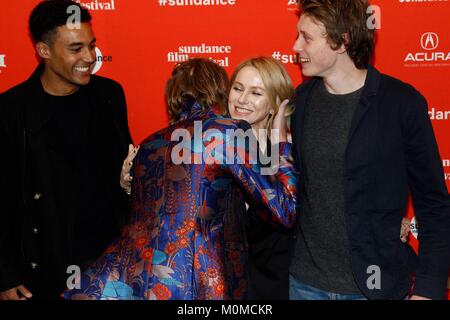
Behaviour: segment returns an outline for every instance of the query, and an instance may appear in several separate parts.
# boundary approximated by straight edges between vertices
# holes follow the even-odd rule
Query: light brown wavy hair
[[[299,0],[299,5],[300,13],[308,15],[316,21],[323,23],[326,29],[327,37],[332,49],[336,50],[344,44],[348,54],[358,69],[364,69],[372,57],[375,44],[375,30],[368,27],[367,22],[370,16],[367,12],[369,5],[368,0]]]
[[[209,59],[199,58],[194,58],[177,65],[174,69],[171,76],[166,85],[166,100],[168,107],[168,112],[171,124],[179,121],[183,106],[189,99],[193,99],[202,105],[204,111],[216,105],[222,115],[227,115],[227,106],[229,87],[229,80],[225,69]]]

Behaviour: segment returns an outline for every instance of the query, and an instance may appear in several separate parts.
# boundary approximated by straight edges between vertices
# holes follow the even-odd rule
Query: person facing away
[[[97,258],[119,233],[129,207],[128,198],[120,188],[119,179],[122,162],[127,153],[128,145],[132,142],[128,127],[125,96],[122,87],[115,81],[91,74],[96,60],[95,49],[96,39],[93,33],[90,13],[74,1],[60,0],[41,1],[33,10],[29,18],[29,29],[40,63],[29,79],[0,95],[0,146],[9,153],[0,159],[1,166],[7,169],[0,183],[0,200],[2,204],[0,234],[0,299],[57,299],[66,286],[66,281],[73,271],[80,268]],[[67,24],[70,19],[71,6],[75,6],[80,14],[80,25]]]
[[[192,59],[177,66],[167,84],[166,95],[171,125],[151,135],[141,143],[132,170],[132,217],[122,234],[81,277],[80,288],[65,292],[65,299],[183,300],[228,299],[245,299],[248,290],[247,269],[247,246],[244,227],[244,200],[266,208],[269,213],[265,218],[290,228],[295,221],[296,205],[296,175],[293,170],[293,165],[288,161],[290,145],[286,140],[285,119],[275,119],[276,128],[280,130],[279,142],[276,146],[279,153],[273,164],[276,169],[272,174],[264,174],[255,154],[257,145],[246,140],[245,135],[251,140],[253,133],[248,122],[225,118],[229,82],[224,69],[208,59]],[[279,107],[283,110],[287,107],[285,103]]]
[[[450,239],[450,202],[437,145],[429,117],[425,98],[410,85],[380,72],[369,64],[374,48],[374,28],[368,28],[368,0],[301,0],[299,4],[301,13],[298,25],[298,36],[293,49],[299,54],[303,76],[312,78],[299,86],[296,91],[295,110],[292,120],[293,149],[301,187],[299,200],[302,204],[297,225],[299,233],[294,235],[292,263],[290,267],[290,299],[405,299],[412,284],[411,273],[416,272],[411,299],[444,299],[449,267]],[[409,192],[419,226],[419,250],[418,259],[409,245],[399,239],[398,228],[406,210]]]

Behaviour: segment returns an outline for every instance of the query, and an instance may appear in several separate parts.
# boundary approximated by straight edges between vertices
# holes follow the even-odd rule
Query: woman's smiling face
[[[270,104],[268,96],[262,79],[257,69],[251,66],[246,66],[239,71],[231,87],[228,104],[229,112],[232,118],[246,120],[251,125],[253,129],[266,129],[270,118],[270,114],[273,113],[273,109]]]

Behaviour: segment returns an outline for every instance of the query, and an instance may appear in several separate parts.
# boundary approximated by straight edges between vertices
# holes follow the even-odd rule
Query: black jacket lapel
[[[371,105],[371,101],[377,93],[379,85],[380,79],[380,73],[376,69],[369,65],[368,66],[368,71],[363,91],[361,95],[360,102],[356,109],[353,117],[348,140],[348,144],[350,144],[351,140],[361,121],[366,113],[369,109]]]

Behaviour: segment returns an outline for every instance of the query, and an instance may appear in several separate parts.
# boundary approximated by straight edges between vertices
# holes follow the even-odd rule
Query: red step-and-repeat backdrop
[[[292,47],[296,37],[297,10],[296,0],[78,0],[92,12],[94,29],[97,39],[97,74],[118,80],[123,86],[127,97],[130,128],[135,142],[139,142],[149,134],[167,125],[167,118],[164,100],[164,87],[174,65],[189,58],[198,56],[210,58],[226,68],[229,74],[239,62],[249,57],[261,55],[272,56],[284,63],[295,84],[300,84],[303,79]],[[373,0],[374,13],[379,15],[378,38],[374,62],[378,69],[413,85],[428,99],[430,113],[444,166],[447,185],[450,186],[450,30],[449,26],[450,0]],[[8,1],[2,4],[0,24],[0,93],[26,79],[36,67],[37,62],[27,29],[28,14],[40,0]],[[412,235],[409,240],[417,251],[417,225],[414,218],[414,211],[410,209],[407,216],[412,222]]]

